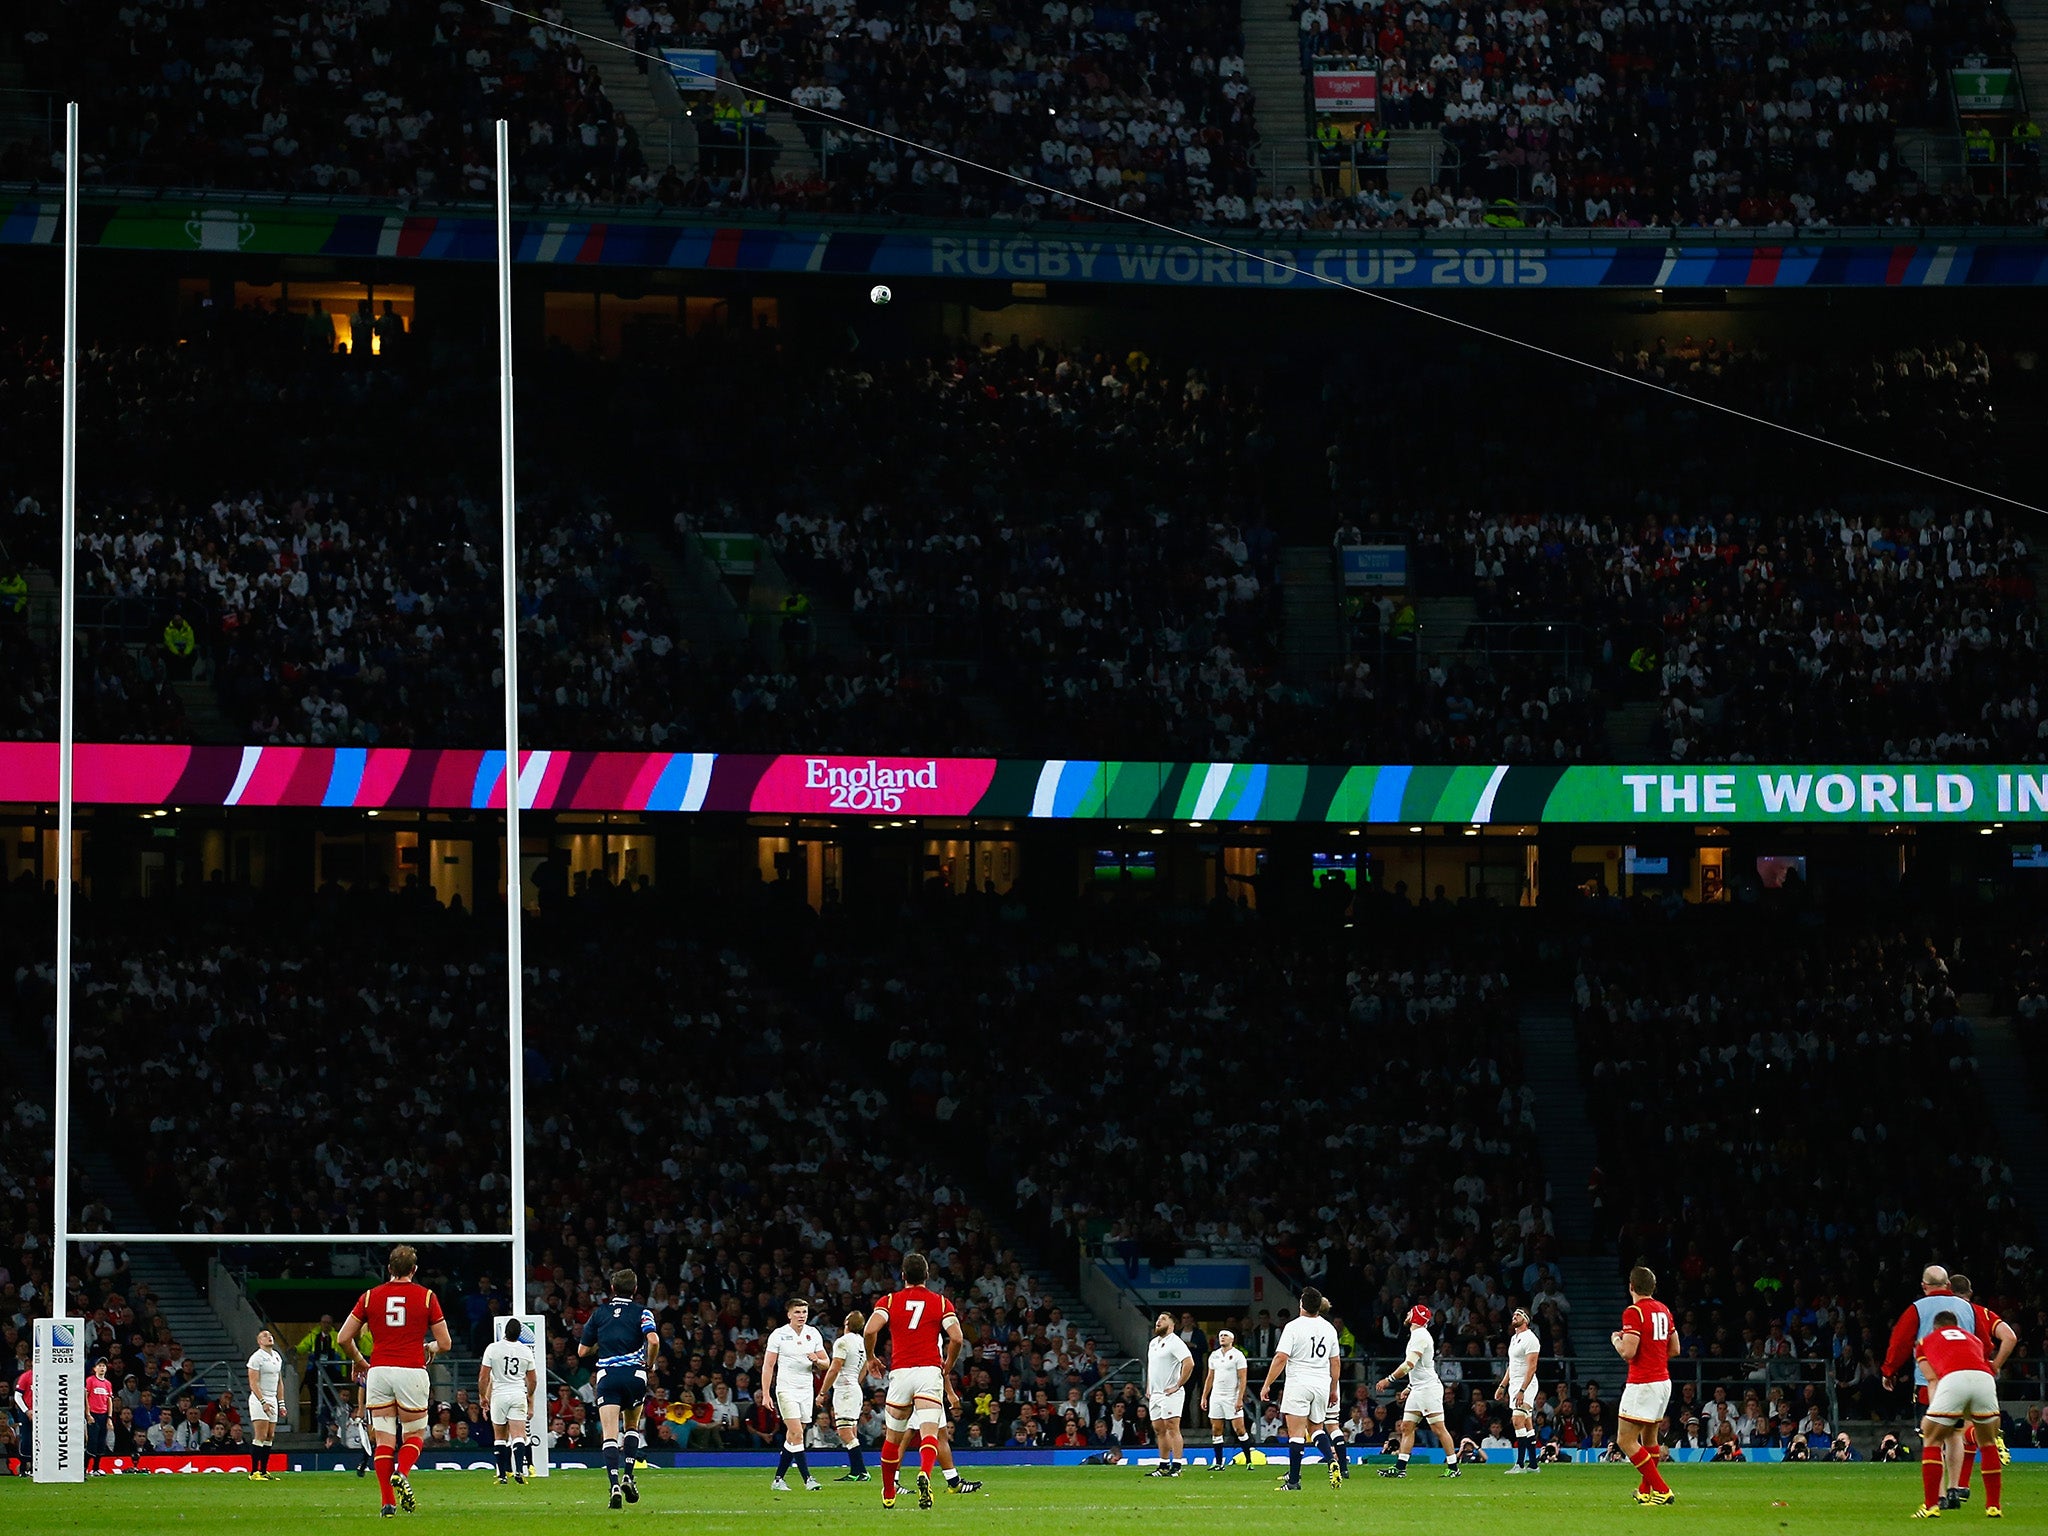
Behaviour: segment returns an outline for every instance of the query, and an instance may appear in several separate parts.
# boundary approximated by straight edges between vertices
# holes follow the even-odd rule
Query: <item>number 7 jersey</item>
[[[1663,1303],[1651,1298],[1629,1305],[1624,1313],[1621,1326],[1622,1333],[1636,1335],[1638,1342],[1636,1353],[1628,1363],[1627,1382],[1632,1384],[1670,1381],[1669,1361],[1671,1340],[1676,1330],[1672,1314]]]
[[[941,1368],[945,1320],[954,1315],[953,1303],[925,1286],[911,1286],[883,1297],[874,1309],[874,1314],[886,1320],[889,1335],[890,1369]]]

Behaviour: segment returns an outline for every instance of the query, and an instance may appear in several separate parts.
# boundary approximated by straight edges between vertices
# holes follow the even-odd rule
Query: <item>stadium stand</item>
[[[1503,967],[1480,960],[1486,940],[1505,936],[1504,914],[1487,905],[1444,900],[1410,911],[1404,892],[1360,896],[1357,930],[1341,926],[1340,886],[1324,893],[1314,921],[1249,914],[1223,901],[1201,921],[1149,910],[1135,894],[1093,902],[1071,923],[1004,924],[992,896],[926,906],[890,948],[855,914],[844,914],[818,968],[820,994],[837,995],[847,1037],[904,1078],[909,1109],[1014,1189],[1018,1210],[1051,1240],[1168,1263],[1181,1251],[1260,1254],[1282,1274],[1314,1281],[1333,1295],[1364,1348],[1389,1351],[1411,1303],[1436,1305],[1460,1353],[1501,1335],[1508,1304],[1557,1290],[1541,1181],[1530,1179],[1535,1143],[1533,1096],[1521,1080],[1511,988]],[[1312,1162],[1307,1178],[1275,1179],[1272,1169],[1291,1159]],[[962,1006],[979,1022],[966,1034],[953,1026]],[[1554,1311],[1544,1317],[1555,1338],[1566,1332]],[[1017,1052],[1022,1040],[1041,1040],[1048,1050]]]
[[[1928,180],[1896,154],[1899,128],[1952,122],[1948,70],[1966,60],[2008,56],[2013,27],[1997,6],[1866,8],[1824,14],[1778,7],[1734,16],[1678,3],[1652,8],[1586,3],[1551,9],[1539,4],[1488,11],[1444,5],[1297,0],[1304,67],[1376,71],[1377,113],[1363,136],[1351,112],[1321,117],[1329,195],[1315,198],[1310,226],[1472,228],[1546,225],[1795,230],[1852,225],[2037,222],[2031,180],[2020,195],[1975,196],[1961,178]],[[1404,200],[1386,192],[1384,129],[1439,128],[1449,154],[1448,186],[1424,185]]]
[[[1797,880],[1778,900],[1758,909],[1703,909],[1677,919],[1645,911],[1594,923],[1580,944],[1573,996],[1601,1146],[1599,1202],[1624,1263],[1643,1256],[1661,1273],[1688,1352],[1740,1363],[1760,1402],[1755,1433],[1773,1434],[1787,1412],[1803,1423],[1827,1363],[1837,1371],[1844,1414],[1875,1416],[1889,1407],[1878,1381],[1891,1323],[1921,1261],[1899,1252],[1949,1254],[1975,1278],[1978,1297],[2028,1328],[2042,1302],[2038,1275],[2016,1233],[2028,1229],[2004,1155],[1978,1103],[1971,1025],[1961,1013],[1951,973],[1975,937],[1960,929],[1803,916]]]
[[[85,182],[104,185],[368,194],[408,203],[488,202],[493,180],[490,121],[510,119],[521,195],[544,203],[614,202],[643,165],[635,134],[604,93],[601,69],[557,30],[475,7],[454,8],[412,0],[352,0],[293,13],[245,0],[218,0],[204,7],[84,5],[28,0],[9,21],[25,37],[24,80],[31,88],[71,92],[94,103],[85,117]],[[48,144],[23,147],[15,173],[48,178],[57,158]]]

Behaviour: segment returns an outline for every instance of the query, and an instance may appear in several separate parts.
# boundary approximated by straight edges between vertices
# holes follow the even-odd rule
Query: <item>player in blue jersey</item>
[[[633,1469],[644,1444],[639,1421],[658,1339],[653,1314],[633,1298],[638,1281],[633,1269],[623,1268],[612,1272],[612,1298],[593,1307],[584,1325],[579,1344],[579,1358],[595,1360],[595,1394],[599,1409],[605,1459],[611,1482],[610,1509],[639,1500]]]

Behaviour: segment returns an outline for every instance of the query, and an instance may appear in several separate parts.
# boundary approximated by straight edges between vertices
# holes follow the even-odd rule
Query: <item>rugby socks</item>
[[[883,1496],[885,1501],[896,1498],[901,1452],[900,1444],[892,1444],[885,1441],[879,1454]]]
[[[1405,1473],[1410,1459],[1410,1454],[1405,1452],[1397,1452],[1396,1457],[1396,1466],[1398,1471]]]
[[[812,1478],[808,1465],[807,1454],[804,1450],[800,1449],[793,1454],[793,1464],[801,1479],[806,1483],[812,1482]]]
[[[1516,1453],[1516,1466],[1535,1467],[1536,1461],[1533,1431],[1516,1431],[1514,1436]]]
[[[928,1478],[935,1468],[937,1447],[937,1440],[934,1435],[926,1434],[921,1437],[919,1444],[919,1461],[922,1474]]]
[[[500,1477],[509,1477],[514,1470],[513,1455],[513,1447],[509,1441],[501,1440],[495,1448],[495,1462]]]
[[[1973,1462],[1972,1452],[1977,1449],[1973,1426],[1967,1426],[1961,1440],[1961,1453],[1958,1459],[1957,1488],[1966,1491],[1970,1486]]]
[[[1336,1462],[1340,1472],[1348,1472],[1348,1461],[1347,1438],[1340,1429],[1328,1432],[1327,1437]]]
[[[784,1479],[791,1465],[793,1458],[793,1453],[785,1446],[780,1452],[775,1476],[778,1481]]]
[[[267,1474],[267,1468],[269,1457],[269,1446],[260,1444],[252,1447],[252,1470],[259,1474]]]
[[[532,1464],[532,1442],[523,1439],[511,1446],[515,1473],[521,1476],[530,1473]]]
[[[622,1458],[626,1474],[629,1478],[642,1456],[644,1448],[644,1438],[640,1429],[622,1431]],[[802,1464],[799,1456],[799,1467]]]
[[[858,1443],[846,1447],[850,1474],[857,1476],[866,1476],[866,1470],[863,1452]]]
[[[1930,1508],[1937,1507],[1941,1499],[1944,1468],[1942,1452],[1939,1446],[1923,1447],[1922,1459],[1923,1505]]]
[[[390,1447],[377,1446],[373,1454],[373,1461],[382,1503],[387,1506],[395,1504],[396,1498],[392,1483],[395,1451]]]
[[[950,1486],[957,1484],[960,1480],[960,1475],[956,1467],[947,1467],[942,1469],[942,1474],[946,1483]]]
[[[1640,1473],[1639,1491],[1666,1493],[1670,1491],[1658,1468],[1656,1454],[1647,1447],[1640,1446],[1628,1458]]]
[[[611,1486],[616,1491],[621,1485],[621,1448],[617,1439],[605,1439],[602,1448]]]
[[[1300,1484],[1302,1464],[1305,1452],[1305,1446],[1303,1440],[1290,1438],[1289,1443],[1289,1468],[1288,1481],[1293,1484]]]
[[[1326,1461],[1334,1461],[1336,1456],[1330,1435],[1325,1431],[1318,1431],[1312,1439],[1312,1443],[1321,1453]]]
[[[408,1477],[417,1465],[421,1453],[422,1445],[421,1439],[408,1437],[402,1440],[396,1451],[396,1475],[401,1478]]]
[[[2002,1459],[1996,1440],[1986,1439],[1980,1444],[1980,1454],[1984,1477],[1984,1495],[1987,1508],[2002,1508]],[[1965,1466],[1966,1473],[1969,1464],[1966,1459]]]

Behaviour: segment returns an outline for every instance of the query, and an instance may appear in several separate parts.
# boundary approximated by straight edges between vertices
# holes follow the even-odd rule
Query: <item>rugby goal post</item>
[[[391,1244],[502,1244],[510,1247],[508,1302],[523,1318],[535,1342],[541,1400],[535,1469],[546,1475],[545,1319],[525,1313],[527,1230],[523,1068],[523,972],[520,823],[524,785],[518,733],[517,608],[509,124],[501,118],[495,125],[501,481],[502,661],[504,684],[504,774],[508,1053],[508,1233],[213,1233],[73,1232],[70,1223],[74,787],[76,660],[78,281],[80,210],[80,107],[75,101],[66,104],[64,182],[61,228],[63,291],[60,460],[58,836],[57,840],[53,1227],[49,1289],[53,1312],[68,1304],[69,1242],[197,1244],[216,1247],[268,1244],[365,1246]],[[55,1316],[36,1320],[33,1330],[32,1465],[36,1482],[84,1481],[88,1333],[84,1318]]]

